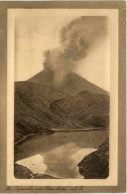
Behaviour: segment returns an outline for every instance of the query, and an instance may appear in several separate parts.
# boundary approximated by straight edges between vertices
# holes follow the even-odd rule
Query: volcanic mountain
[[[32,78],[27,81],[17,82],[15,84],[15,143],[28,136],[40,133],[43,134],[48,134],[53,132],[52,128],[72,129],[76,128],[93,127],[100,127],[107,128],[109,123],[109,97],[107,92],[84,79],[74,73],[70,73],[66,76],[64,81],[61,85],[57,86],[54,85],[54,75],[52,71],[44,70]]]
[[[64,93],[71,95],[75,95],[80,92],[83,91],[88,91],[92,93],[96,93],[101,94],[108,95],[108,92],[91,83],[85,79],[81,77],[77,74],[73,72],[67,74],[64,79],[62,83],[58,85],[55,85],[54,82],[54,72],[50,70],[44,70],[42,71],[31,78],[28,81],[33,83],[42,84],[46,85],[51,86],[63,92]]]

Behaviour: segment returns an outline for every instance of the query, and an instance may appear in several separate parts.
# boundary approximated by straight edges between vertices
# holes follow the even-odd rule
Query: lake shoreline
[[[86,132],[100,130],[108,130],[108,128],[105,128],[105,129],[101,127],[102,128],[87,128],[73,129],[63,129],[65,128],[60,129],[54,128],[51,130],[50,129],[50,133],[48,130],[48,133],[42,133],[30,134],[25,136],[19,140],[14,143],[14,146],[22,144],[23,142],[36,136],[46,135],[50,135],[57,132],[58,133],[63,132],[67,133],[80,132]]]
[[[95,127],[93,128],[84,128],[72,129],[68,129],[60,128],[62,129],[53,128],[52,130],[55,132],[88,132],[86,131],[90,132],[88,131],[102,130],[108,130],[108,128],[105,128],[105,129],[101,127],[99,128],[98,126],[97,128]]]
[[[50,135],[54,133],[54,131],[49,132],[51,133],[47,132],[49,133],[42,133],[30,134],[25,136],[19,140],[15,142],[14,146],[22,144],[23,142],[27,140],[32,138],[32,137],[44,135]]]

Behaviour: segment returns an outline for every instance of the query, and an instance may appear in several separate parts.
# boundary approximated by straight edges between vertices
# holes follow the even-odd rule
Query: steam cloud
[[[54,71],[54,80],[55,84],[60,85],[66,75],[70,72],[73,71],[76,66],[81,59],[85,58],[85,56],[89,54],[91,49],[95,43],[96,43],[102,39],[107,35],[107,17],[101,16],[103,17],[97,16],[84,16],[74,20],[60,30],[60,48],[52,50],[47,50],[45,53],[44,69],[48,69]]]

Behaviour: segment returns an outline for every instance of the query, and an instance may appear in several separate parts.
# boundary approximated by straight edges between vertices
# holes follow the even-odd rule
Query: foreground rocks
[[[79,168],[80,175],[81,174],[84,178],[85,179],[104,179],[108,177],[109,173],[109,140],[107,139],[106,141],[99,146],[98,150],[84,157],[84,159],[78,164]]]
[[[22,179],[57,179],[53,177],[48,175],[42,174],[38,174],[32,173],[32,171],[25,167],[21,165],[19,165],[15,163],[14,166],[14,174],[15,178]]]

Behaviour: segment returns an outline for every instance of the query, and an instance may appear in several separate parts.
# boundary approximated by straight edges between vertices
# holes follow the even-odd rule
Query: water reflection
[[[67,178],[84,178],[79,174],[79,170],[77,164],[81,161],[84,156],[96,150],[97,149],[82,149],[75,144],[73,143],[68,144],[63,146],[61,146],[45,153],[38,154],[21,160],[17,161],[17,163],[26,167],[32,171],[33,173],[46,174],[54,177],[66,179]]]
[[[108,131],[103,130],[101,131],[77,132],[67,133],[62,132],[60,133],[56,133],[49,135],[35,137],[26,141],[20,145],[18,145],[16,151],[15,155],[15,159],[17,163],[27,167],[35,173],[45,174],[50,175],[54,177],[61,178],[82,178],[84,177],[80,176],[79,171],[77,164],[83,159],[85,155],[87,155],[91,152],[95,151],[101,143],[105,140],[108,135]]]

